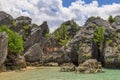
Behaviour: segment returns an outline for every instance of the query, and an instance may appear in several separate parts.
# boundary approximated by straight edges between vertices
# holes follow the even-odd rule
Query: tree
[[[6,32],[8,35],[8,50],[11,52],[16,53],[20,53],[24,50],[23,45],[23,40],[21,36],[17,33],[8,28],[7,26],[3,25],[4,26],[0,26],[0,32]]]

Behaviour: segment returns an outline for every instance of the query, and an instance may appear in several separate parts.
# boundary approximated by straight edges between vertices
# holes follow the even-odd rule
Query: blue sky
[[[101,6],[103,5],[115,3],[120,4],[120,0],[95,0],[98,1],[100,7]],[[71,2],[75,2],[77,0],[63,0],[63,6],[65,7],[69,7],[71,4]],[[84,1],[88,4],[92,2],[94,0],[82,0]]]

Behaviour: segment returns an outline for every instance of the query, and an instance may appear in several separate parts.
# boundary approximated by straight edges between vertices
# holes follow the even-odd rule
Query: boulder
[[[72,63],[63,63],[60,67],[60,71],[63,72],[71,72],[75,71],[75,65]]]
[[[39,62],[43,53],[41,48],[39,44],[35,43],[37,44],[34,44],[31,48],[30,47],[24,55],[25,58],[27,62],[32,62],[30,63],[35,62]]]
[[[7,50],[8,44],[8,35],[4,32],[2,33],[0,33],[0,65],[1,67],[4,63],[6,59],[8,52],[8,48]]]
[[[22,68],[26,68],[26,63],[25,58],[18,53],[9,53],[7,56],[7,58],[4,64],[6,66],[7,70],[18,70]]]
[[[103,72],[101,63],[100,62],[96,62],[98,61],[94,59],[88,59],[90,60],[86,60],[84,63],[80,64],[79,65],[76,69],[76,73],[84,73],[88,74],[92,73]]]

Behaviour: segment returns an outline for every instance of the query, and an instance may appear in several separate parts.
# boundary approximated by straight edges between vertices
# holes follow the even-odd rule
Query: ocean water
[[[77,74],[74,72],[59,72],[59,68],[57,67],[40,67],[42,68],[30,69],[32,70],[18,71],[10,72],[0,73],[0,80],[120,80],[120,70],[110,69],[104,69],[105,72],[104,73],[90,74]]]

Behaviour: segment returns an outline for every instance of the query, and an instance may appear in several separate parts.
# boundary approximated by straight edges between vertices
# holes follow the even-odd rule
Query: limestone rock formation
[[[90,60],[86,60],[84,63],[80,64],[79,65],[76,69],[76,73],[84,73],[88,74],[93,73],[103,72],[101,63],[100,62],[96,62],[98,61],[94,59],[88,59]]]
[[[30,36],[29,34],[27,41],[26,39],[24,46],[25,50],[24,53],[25,51],[24,57],[25,55],[26,61],[34,62],[39,61],[40,61],[40,57],[42,56],[43,52],[43,48],[46,41],[46,39],[45,34],[49,33],[48,30],[49,32],[48,26],[46,22],[45,22],[41,25],[39,26],[41,27],[39,27],[35,25],[32,25],[37,27],[32,27],[31,30]],[[44,28],[45,27],[47,28]]]
[[[66,52],[68,56],[69,54],[69,57],[73,63],[78,64],[84,62],[85,60],[83,57],[83,55],[87,54],[88,55],[92,55],[93,51],[93,49],[92,44],[94,47],[93,42],[90,41],[94,38],[94,34],[95,30],[99,27],[97,26],[102,26],[104,29],[109,28],[111,27],[108,21],[106,21],[98,17],[94,18],[96,17],[92,17],[88,19],[84,26],[85,27],[80,28],[79,32],[75,35],[73,39],[68,43],[65,49],[65,54]],[[97,50],[96,48],[95,50]]]
[[[98,17],[90,17],[82,28],[80,28],[79,32],[76,34],[72,40],[68,42],[66,46],[63,50],[63,51],[67,57],[68,57],[70,61],[77,65],[84,62],[85,61],[90,58],[96,59],[101,62],[103,66],[108,66],[108,62],[111,61],[112,63],[110,65],[116,62],[112,61],[111,60],[115,58],[116,61],[116,54],[117,56],[117,63],[119,63],[119,59],[118,59],[120,52],[119,48],[120,40],[119,42],[120,36],[119,38],[119,33],[118,29],[113,28],[113,27],[109,22]],[[116,18],[114,23],[119,27],[119,17],[114,17]],[[100,39],[96,38],[98,39],[98,41],[95,41],[96,37],[101,38],[100,43],[99,40]],[[114,66],[119,67],[116,65],[112,65],[112,66],[116,67]],[[110,55],[112,58],[109,60]],[[101,29],[98,28],[100,27]],[[99,36],[97,35],[98,34],[99,34]],[[97,34],[96,33],[97,32]]]
[[[49,33],[49,29],[47,23],[48,22],[45,22],[41,25],[39,26],[35,24],[32,24],[32,19],[28,17],[24,16],[21,16],[15,19],[12,18],[12,16],[2,11],[0,11],[0,25],[7,25],[11,29],[21,35],[24,41],[24,52],[22,54],[18,55],[20,53],[16,54],[9,52],[4,55],[3,54],[3,53],[0,54],[0,58],[2,59],[0,62],[0,66],[5,61],[4,65],[6,65],[4,66],[8,68],[6,69],[18,69],[24,67],[26,67],[26,62],[27,61],[34,62],[39,61],[41,56],[43,52],[44,43],[46,42],[46,37],[44,36]],[[3,50],[2,48],[5,46],[4,45],[0,45],[2,46],[0,49],[0,50],[4,51]],[[7,45],[5,44],[6,45],[4,49],[7,48]],[[24,55],[25,57],[25,58],[24,60]],[[30,59],[31,57],[33,59]],[[7,55],[7,59],[6,57]],[[30,58],[28,58],[29,56]],[[4,67],[3,65],[2,67]],[[29,53],[31,54],[28,54]],[[1,57],[2,56],[4,57]],[[26,59],[26,60],[25,62],[25,60]]]

